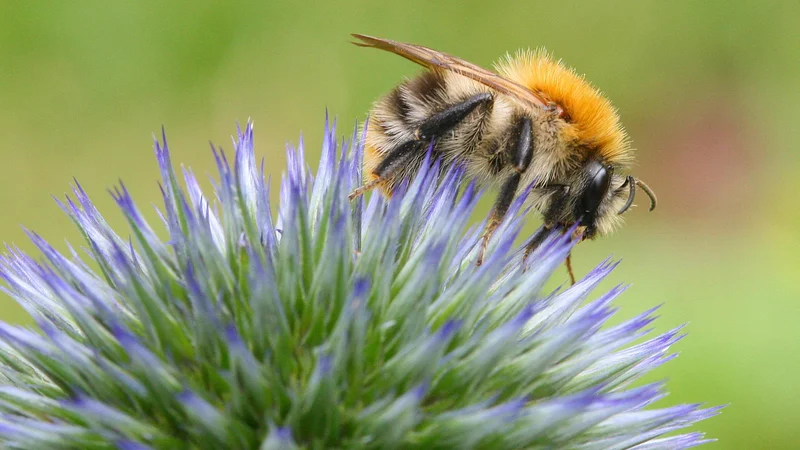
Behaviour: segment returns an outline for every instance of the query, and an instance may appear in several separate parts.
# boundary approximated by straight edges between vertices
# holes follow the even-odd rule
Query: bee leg
[[[488,223],[482,237],[482,241],[479,255],[476,263],[479,267],[483,262],[490,238],[505,216],[513,200],[520,182],[521,174],[517,172],[510,176],[502,187],[494,206]]]
[[[348,197],[351,201],[369,191],[391,176],[398,168],[402,167],[407,158],[412,154],[430,143],[432,139],[449,131],[456,126],[478,107],[494,100],[491,93],[481,93],[471,97],[464,101],[448,107],[425,120],[415,131],[415,139],[406,142],[389,152],[377,168],[372,173],[376,178],[353,190]]]
[[[375,179],[371,180],[359,187],[353,190],[348,196],[348,200],[351,201],[357,198],[367,192],[371,190],[378,185],[381,180],[379,177]]]
[[[372,173],[376,177],[363,185],[355,189],[349,194],[348,199],[351,201],[376,187],[377,185],[386,180],[396,172],[398,168],[403,167],[405,162],[413,153],[417,152],[424,146],[424,142],[410,140],[391,150]]]
[[[546,225],[538,229],[526,245],[524,254],[523,255],[523,265],[530,254],[534,252],[544,240],[552,228]],[[571,251],[564,262],[572,285],[576,284],[576,281],[572,267],[571,260]]]
[[[515,131],[517,138],[514,146],[511,160],[515,171],[507,180],[502,187],[494,206],[487,226],[484,232],[479,255],[476,264],[480,266],[483,262],[489,241],[494,232],[506,215],[510,206],[514,199],[523,174],[527,169],[532,159],[533,153],[532,124],[530,119],[526,118],[519,122]]]
[[[488,93],[482,93],[473,96],[462,102],[448,107],[424,120],[415,131],[415,136],[418,140],[427,141],[437,136],[440,136],[456,126],[478,107],[493,100],[492,94]]]
[[[568,197],[569,191],[569,186],[564,185],[562,188],[561,194],[553,200],[545,215],[547,217],[552,217],[559,211],[563,209]],[[576,284],[576,281],[571,262],[571,251],[564,262],[572,285]],[[565,228],[562,232],[567,232]]]
[[[556,222],[559,214],[564,208],[568,199],[570,190],[570,186],[566,185],[552,184],[547,186],[556,190],[553,194],[549,205],[547,209],[544,213],[545,224],[551,224]],[[527,244],[524,256],[523,261],[540,245],[547,233],[543,233],[539,238],[536,234],[532,240]],[[571,261],[571,252],[565,260],[565,265],[569,275],[572,286],[576,283]],[[548,230],[553,227],[545,225],[544,229]],[[566,229],[561,231],[565,233]]]
[[[523,264],[527,259],[529,255],[535,251],[544,240],[547,236],[550,231],[551,231],[551,227],[544,225],[537,230],[531,238],[526,245],[525,250],[523,256]]]
[[[573,286],[576,282],[575,276],[573,270],[571,260],[571,251],[567,256],[565,263],[570,279],[571,283]]]

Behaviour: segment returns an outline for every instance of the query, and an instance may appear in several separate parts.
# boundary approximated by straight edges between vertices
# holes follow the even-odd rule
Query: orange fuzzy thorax
[[[620,122],[618,114],[611,102],[581,76],[573,70],[554,60],[543,50],[523,51],[497,64],[498,73],[535,92],[539,92],[562,107],[569,116],[569,125],[564,129],[565,137],[596,151],[609,162],[615,162],[622,165],[629,163],[631,158],[630,149],[627,136]]]

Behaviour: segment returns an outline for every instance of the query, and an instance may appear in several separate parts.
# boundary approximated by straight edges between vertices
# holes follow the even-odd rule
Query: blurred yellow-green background
[[[578,273],[584,273],[609,254],[624,259],[607,284],[634,283],[619,301],[624,318],[663,302],[659,331],[687,322],[690,335],[677,346],[682,356],[657,370],[656,378],[669,378],[670,402],[704,402],[730,405],[720,416],[694,427],[720,440],[709,449],[800,449],[800,225],[800,2],[656,1],[566,2],[350,1],[321,3],[259,1],[231,2],[200,0],[191,2],[1,1],[0,7],[0,239],[32,251],[19,224],[32,228],[64,250],[64,238],[78,244],[79,236],[49,196],[63,194],[76,176],[112,224],[127,232],[106,191],[122,177],[142,207],[160,202],[151,135],[165,125],[175,161],[194,167],[196,173],[213,172],[208,140],[229,148],[236,121],[255,120],[257,154],[267,157],[267,172],[277,177],[283,168],[285,143],[303,134],[312,156],[320,146],[325,108],[339,118],[340,132],[349,134],[356,119],[362,120],[373,99],[419,69],[401,58],[348,45],[349,33],[358,32],[428,45],[486,66],[509,50],[543,46],[579,70],[614,100],[638,150],[639,164],[635,172],[656,190],[661,204],[653,214],[640,207],[629,213],[627,226],[612,237],[580,246],[573,259]],[[27,321],[18,306],[3,296],[1,318],[15,322]]]

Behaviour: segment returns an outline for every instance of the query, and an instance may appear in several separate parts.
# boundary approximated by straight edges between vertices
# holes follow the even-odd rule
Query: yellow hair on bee
[[[562,107],[569,117],[569,124],[564,130],[567,139],[571,139],[596,151],[609,162],[625,165],[629,164],[632,158],[627,135],[621,124],[616,109],[611,102],[586,80],[572,69],[555,60],[543,49],[522,51],[499,62],[496,67],[499,74],[535,92],[539,92]]]

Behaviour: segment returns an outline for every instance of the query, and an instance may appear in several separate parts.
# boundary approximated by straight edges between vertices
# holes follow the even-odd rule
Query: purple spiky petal
[[[391,201],[375,193],[350,202],[347,195],[361,183],[365,128],[356,128],[349,139],[338,139],[334,123],[326,121],[321,157],[314,173],[307,163],[303,142],[289,150],[275,210],[271,202],[269,184],[256,157],[252,122],[237,130],[230,159],[221,148],[211,147],[219,175],[205,194],[190,168],[177,177],[164,131],[154,144],[163,202],[156,210],[164,228],[151,227],[123,183],[110,192],[131,229],[126,235],[113,231],[79,183],[59,205],[73,220],[86,242],[64,255],[33,231],[27,233],[42,257],[35,260],[11,245],[0,259],[1,288],[24,307],[34,319],[36,330],[0,322],[0,446],[7,448],[115,448],[125,450],[168,448],[259,448],[265,450],[291,450],[307,448],[466,448],[682,449],[708,442],[700,433],[678,431],[717,414],[718,408],[662,404],[667,385],[658,382],[638,387],[632,383],[673,358],[671,346],[684,335],[679,327],[647,340],[655,308],[611,327],[615,299],[627,289],[623,284],[596,295],[596,287],[611,275],[618,262],[605,260],[573,286],[549,292],[543,288],[554,275],[576,243],[568,233],[550,235],[523,264],[519,239],[530,208],[525,199],[532,186],[523,189],[490,241],[484,265],[475,266],[482,228],[470,221],[483,191],[460,167],[445,167],[430,147],[417,175],[397,188]]]

